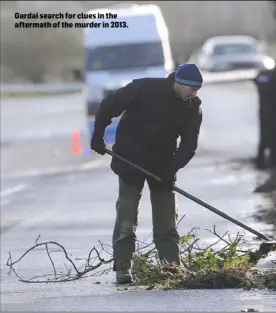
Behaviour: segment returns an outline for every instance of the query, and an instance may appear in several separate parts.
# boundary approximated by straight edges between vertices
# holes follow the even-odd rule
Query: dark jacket
[[[254,80],[258,91],[259,97],[259,112],[260,124],[261,128],[265,128],[262,131],[270,137],[268,141],[275,140],[276,126],[276,67],[272,70],[264,70],[260,71]]]
[[[257,75],[254,80],[254,82],[256,85],[260,96],[260,100],[263,101],[273,103],[271,102],[275,103],[276,87],[276,66],[274,69],[270,70],[261,70]]]
[[[202,122],[201,101],[198,97],[194,98],[192,103],[183,101],[182,99],[176,97],[173,88],[173,81],[174,72],[166,78],[151,78],[135,79],[127,85],[104,98],[95,118],[95,132],[103,137],[105,127],[109,125],[113,117],[118,117],[122,114],[120,121],[117,127],[115,142],[113,146],[113,151],[134,163],[156,174],[160,173],[167,168],[169,168],[176,173],[181,168],[185,166],[193,157],[197,148],[199,131]],[[132,168],[116,158],[112,158],[111,167],[115,173],[123,178],[135,177],[139,174],[137,170]],[[181,135],[181,141],[179,147],[177,147],[177,139]]]

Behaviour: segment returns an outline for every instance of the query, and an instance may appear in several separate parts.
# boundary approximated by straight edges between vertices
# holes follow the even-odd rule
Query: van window
[[[228,43],[226,44],[219,44],[214,47],[214,51],[213,54],[216,55],[239,54],[246,53],[256,53],[258,52],[256,48],[253,45],[244,43]]]
[[[150,42],[146,43],[124,44],[119,45],[107,46],[93,48],[87,48],[85,58],[85,67],[87,71],[111,70],[116,69],[135,68],[153,66],[157,66],[164,65],[164,55],[162,46],[162,42]]]

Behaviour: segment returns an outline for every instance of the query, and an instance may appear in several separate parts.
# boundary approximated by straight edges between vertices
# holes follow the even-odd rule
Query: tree
[[[24,6],[7,7],[1,10],[1,68],[4,67],[10,71],[14,77],[35,83],[41,83],[47,80],[47,78],[60,80],[63,75],[67,76],[69,80],[72,74],[72,70],[76,67],[75,63],[82,59],[82,29],[29,28],[14,28],[14,12],[26,13],[33,12],[46,13],[67,12],[82,12],[75,1],[64,9],[63,4],[51,2],[35,2],[25,1]],[[25,20],[25,22],[34,22],[31,20]],[[39,20],[40,23],[45,20]]]

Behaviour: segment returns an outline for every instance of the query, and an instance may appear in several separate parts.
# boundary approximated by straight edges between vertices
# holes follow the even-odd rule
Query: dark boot
[[[121,269],[116,271],[116,280],[117,284],[128,284],[133,282],[133,278],[130,269]]]

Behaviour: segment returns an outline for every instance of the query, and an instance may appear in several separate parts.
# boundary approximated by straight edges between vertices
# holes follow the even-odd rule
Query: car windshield
[[[213,54],[216,55],[239,54],[250,53],[256,53],[258,52],[256,48],[253,45],[245,43],[229,43],[227,44],[219,44],[214,47],[214,51]]]
[[[163,50],[161,42],[151,42],[147,43],[141,43],[118,45],[98,47],[96,48],[88,48],[86,51],[85,66],[87,71],[111,70],[116,69],[132,68],[154,66],[159,66],[164,64],[164,57]]]

